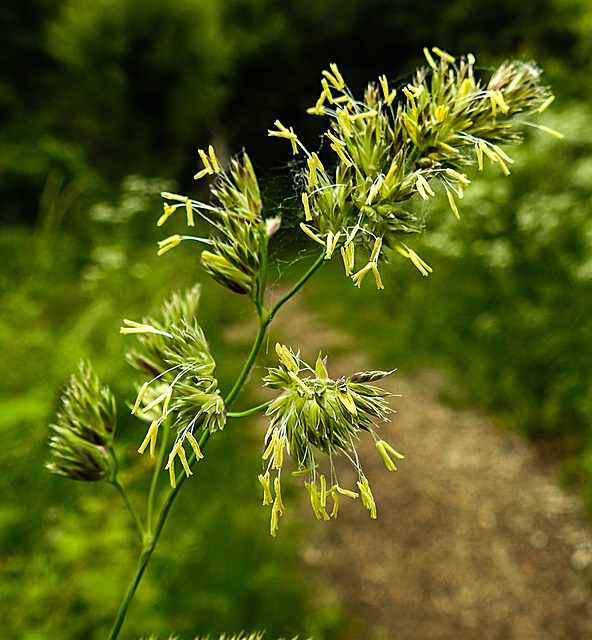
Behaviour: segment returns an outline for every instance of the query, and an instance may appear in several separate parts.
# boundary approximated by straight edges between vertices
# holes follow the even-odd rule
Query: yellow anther
[[[455,63],[455,58],[451,55],[441,49],[437,47],[432,47],[432,51],[442,59],[451,64]]]
[[[495,153],[505,161],[511,164],[514,164],[514,160],[507,155],[499,146],[495,145],[492,146],[492,147]]]
[[[193,474],[188,464],[186,453],[181,443],[179,447],[177,452],[182,464],[183,468],[184,469],[187,476],[189,476]]]
[[[493,152],[483,140],[479,140],[479,147],[481,150],[491,161],[495,163],[499,161],[499,157]]]
[[[160,256],[175,247],[179,245],[182,239],[180,235],[176,234],[158,242],[159,249],[158,250],[157,255]]]
[[[346,143],[342,140],[334,135],[332,132],[328,131],[325,135],[336,145],[338,146],[345,147]]]
[[[309,172],[309,186],[312,187],[317,186],[318,182],[317,170],[324,173],[324,167],[321,162],[316,153],[312,153],[311,157],[307,161]]]
[[[325,170],[323,165],[318,156],[314,151],[312,154],[312,158],[315,164],[317,169],[322,172],[326,171]]]
[[[185,437],[189,442],[196,456],[196,460],[200,460],[204,457],[198,442],[191,432],[187,430]]]
[[[274,490],[276,494],[276,499],[280,513],[283,513],[284,507],[281,494],[281,485],[280,478],[275,476],[274,481]]]
[[[357,272],[351,276],[355,286],[359,288],[361,287],[361,284],[365,276],[372,268],[372,263],[368,263],[361,269]]]
[[[334,104],[334,99],[332,95],[331,90],[327,81],[324,77],[321,80],[321,84],[323,88],[323,90],[321,95],[323,96],[323,94],[330,104]]]
[[[531,125],[534,126],[540,130],[553,136],[559,139],[563,139],[565,135],[549,127],[542,125]]]
[[[361,498],[364,505],[366,509],[370,511],[370,517],[374,519],[377,517],[376,504],[367,479],[365,476],[361,476],[361,481],[357,481],[357,485],[360,490]]]
[[[166,413],[172,394],[172,385],[167,390],[147,405],[142,409],[142,413],[147,413],[155,407],[162,403],[163,403],[162,413],[164,418],[166,417]]]
[[[320,116],[325,115],[325,107],[316,103],[318,104],[313,107],[307,108],[306,112],[310,115],[318,115]]]
[[[303,192],[301,197],[304,209],[305,215],[305,220],[310,222],[313,218],[310,210],[309,202],[309,198],[307,194]]]
[[[289,129],[282,125],[280,121],[277,120],[273,123],[278,127],[278,131],[268,130],[268,135],[274,137],[279,137],[289,139],[292,145],[293,154],[295,155],[299,152],[296,144],[297,136],[294,131],[292,127]]]
[[[510,171],[501,157],[498,157],[498,162],[501,168],[503,173],[507,176],[510,175]]]
[[[371,264],[371,269],[375,278],[377,289],[384,289],[384,286],[382,282],[378,268],[375,262]]]
[[[470,180],[463,174],[462,174],[455,170],[448,167],[445,171],[447,174],[453,177],[461,183],[465,187],[469,185],[470,184]]]
[[[374,109],[368,111],[351,115],[350,118],[352,120],[357,120],[374,117],[378,115],[378,111]]]
[[[478,167],[479,171],[483,171],[483,149],[482,149],[480,144],[476,144],[475,147],[478,163]]]
[[[326,96],[327,98],[327,93],[323,90],[320,95],[315,106],[307,109],[307,113],[314,115],[324,115],[325,111],[324,103]],[[329,96],[330,98],[330,91]]]
[[[341,91],[345,87],[345,83],[338,69],[336,64],[332,63],[330,65],[330,72],[323,69],[322,73],[325,77],[337,90]]]
[[[509,111],[509,107],[505,101],[502,92],[499,90],[489,90],[488,92],[492,106],[492,115],[495,116],[497,115],[497,107],[499,107],[502,113],[505,114]]]
[[[208,149],[209,156],[213,170],[216,174],[220,172],[220,168],[216,158],[214,149],[212,145],[210,145]]]
[[[150,325],[143,323],[139,323],[128,319],[124,319],[123,322],[127,326],[120,328],[120,333],[124,334],[145,333],[159,333],[152,325]]]
[[[320,237],[316,235],[310,227],[305,224],[301,222],[300,227],[306,235],[307,235],[316,242],[324,246],[326,245],[325,241],[323,241]]]
[[[414,265],[424,276],[428,276],[432,271],[431,267],[420,258],[417,253],[405,246],[395,245],[395,250],[403,256],[411,260]]]
[[[382,238],[378,237],[377,237],[373,246],[369,261],[372,262],[377,262],[380,251],[382,244]]]
[[[541,113],[546,110],[555,99],[555,95],[551,95],[537,110],[538,113]]]
[[[327,494],[326,487],[326,481],[325,476],[321,474],[320,477],[320,503],[323,509],[327,508],[326,507]]]
[[[383,93],[384,99],[384,103],[388,106],[390,106],[396,96],[396,90],[389,91],[388,81],[385,75],[380,75],[379,80]]]
[[[185,205],[186,209],[187,223],[188,226],[193,227],[194,225],[194,218],[192,205],[190,201],[188,200]]]
[[[341,234],[341,231],[334,234],[332,232],[328,232],[326,243],[326,250],[325,259],[330,259],[334,252]]]
[[[330,492],[330,494],[333,500],[333,508],[331,512],[330,517],[335,518],[337,517],[339,505],[339,494],[335,491],[333,491],[333,487]]]
[[[423,50],[424,55],[430,67],[435,70],[437,66],[427,47],[424,47]]]
[[[393,456],[400,460],[405,458],[404,456],[398,452],[384,440],[380,440],[376,442],[376,447],[383,459],[388,470],[391,471],[397,470],[397,468],[390,456]]]
[[[161,197],[167,199],[178,201],[184,203],[188,200],[187,196],[183,196],[176,194],[175,194],[168,192],[161,192]]]
[[[318,520],[324,519],[325,521],[330,519],[324,508],[322,507],[319,493],[314,483],[305,483],[305,486],[308,491],[310,496],[311,504],[314,513]]]
[[[145,382],[138,393],[134,406],[132,409],[131,413],[135,415],[139,407],[145,393],[150,383],[146,382]]]
[[[335,144],[331,144],[330,146],[336,153],[345,165],[349,167],[353,166],[353,162],[345,152],[343,147],[339,145]]]
[[[272,434],[272,439],[270,439],[268,444],[262,455],[262,460],[267,460],[270,456],[274,449],[273,433],[275,433],[275,428]]]
[[[355,258],[354,254],[355,250],[353,242],[349,242],[341,248],[341,253],[345,268],[346,276],[350,276],[352,274],[355,262]]]
[[[447,191],[447,195],[448,199],[451,209],[458,220],[460,220],[460,217],[456,203],[452,194],[450,191]]]
[[[271,491],[269,473],[267,472],[264,474],[259,474],[258,479],[261,484],[263,488],[264,493],[263,500],[263,505],[272,504],[273,500]]]
[[[353,136],[353,132],[351,124],[351,115],[348,109],[349,105],[347,105],[343,108],[337,110],[337,119],[340,126],[344,134],[347,138],[351,138]]]
[[[177,207],[172,207],[172,206],[165,202],[163,206],[164,208],[164,212],[158,220],[157,222],[157,226],[159,227],[163,225],[166,221],[174,212],[176,208]]]
[[[174,465],[174,461],[169,461],[166,468],[164,469],[168,469],[169,473],[169,479],[171,487],[174,488],[176,487],[176,477]]]
[[[425,178],[420,174],[417,175],[415,186],[417,190],[420,195],[424,200],[428,200],[430,196],[435,196],[435,192],[431,188],[429,184]]]
[[[155,446],[156,443],[159,425],[160,421],[156,420],[151,423],[151,424],[147,433],[143,441],[138,450],[138,453],[143,454],[147,446],[150,445],[150,454],[152,458],[154,456]]]
[[[360,496],[359,495],[359,494],[350,490],[343,489],[343,488],[338,485],[335,485],[335,488],[338,493],[350,498],[355,499]]]
[[[203,173],[212,175],[215,172],[208,157],[203,149],[198,149],[198,153],[204,165],[204,169],[199,174],[195,174],[198,176]]]

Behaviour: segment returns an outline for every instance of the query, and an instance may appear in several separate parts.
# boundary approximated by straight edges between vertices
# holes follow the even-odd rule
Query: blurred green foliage
[[[348,0],[175,0],[165,3],[148,0],[29,0],[5,0],[0,9],[0,24],[5,25],[0,70],[0,195],[2,199],[0,307],[3,383],[0,393],[2,496],[0,503],[0,622],[5,636],[33,640],[105,637],[135,561],[134,535],[118,498],[109,487],[81,485],[52,476],[42,466],[47,457],[47,425],[57,406],[60,389],[81,358],[91,358],[102,379],[122,398],[134,396],[131,371],[122,358],[121,319],[151,313],[172,290],[192,283],[198,276],[196,255],[184,247],[155,261],[160,189],[173,189],[169,181],[188,181],[196,168],[195,149],[214,141],[221,155],[246,146],[261,174],[286,161],[285,146],[265,137],[275,118],[294,126],[309,147],[314,149],[318,123],[302,114],[317,96],[320,70],[335,61],[354,91],[381,73],[403,80],[420,60],[422,46],[435,44],[455,54],[471,51],[484,66],[512,57],[538,60],[559,97],[547,123],[567,135],[561,143],[535,131],[521,149],[507,151],[517,160],[508,179],[489,169],[467,190],[458,224],[444,206],[432,216],[429,232],[414,246],[435,271],[423,279],[406,260],[399,262],[379,296],[368,283],[359,291],[330,264],[314,279],[307,300],[339,325],[356,333],[358,341],[375,354],[376,367],[438,365],[451,368],[469,400],[482,404],[512,426],[564,456],[566,475],[579,482],[592,509],[592,330],[591,113],[589,109],[592,9],[586,0],[473,1]],[[343,636],[343,616],[298,574],[297,525],[272,543],[267,534],[267,512],[257,509],[260,442],[255,433],[234,433],[229,424],[224,443],[213,441],[206,459],[182,495],[133,606],[125,631],[129,636],[209,633],[266,627],[270,636],[314,633],[317,639]],[[201,320],[219,364],[222,387],[231,383],[236,354],[244,354],[245,342],[219,326],[241,325],[248,312],[216,287],[204,292]],[[147,463],[132,453],[143,436],[122,405],[118,436],[129,479],[141,477]],[[284,187],[270,179],[267,192],[282,199]]]

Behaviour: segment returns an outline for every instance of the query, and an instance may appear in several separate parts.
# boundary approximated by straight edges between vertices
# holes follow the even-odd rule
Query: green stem
[[[154,547],[157,543],[173,503],[181,488],[188,477],[184,472],[178,479],[175,487],[170,490],[165,499],[162,506],[154,529],[152,545]],[[199,445],[202,450],[206,445],[211,435],[210,431],[205,431],[199,439]],[[188,461],[189,466],[191,469],[196,461],[195,455],[193,452]]]
[[[184,473],[179,478],[175,487],[170,490],[164,501],[157,520],[153,530],[145,532],[143,538],[143,548],[136,571],[125,594],[108,638],[108,640],[115,640],[118,636],[126,616],[129,607],[151,556],[155,548],[173,503],[187,477]],[[199,440],[200,448],[205,446],[210,436],[210,432],[206,431]],[[188,462],[191,468],[195,462],[195,456],[193,453]],[[160,451],[165,450],[164,441]],[[159,454],[159,464],[163,461]]]
[[[280,308],[300,290],[324,262],[325,255],[323,252],[297,282],[291,290],[286,294],[267,312],[261,306],[260,313],[260,319],[258,332],[247,360],[233,387],[226,397],[226,407],[229,408],[236,398],[243,386],[252,368],[264,339],[267,328],[275,315]]]
[[[141,540],[145,532],[144,525],[132,505],[128,495],[123,486],[122,486],[117,478],[119,467],[119,463],[114,448],[110,446],[110,453],[113,464],[112,478],[108,480],[108,483],[115,487],[123,498],[124,502],[136,525]]]
[[[227,412],[227,418],[240,418],[249,416],[254,414],[264,409],[268,408],[272,401],[268,401],[258,406],[252,408],[241,412]]]
[[[297,293],[319,268],[324,263],[325,257],[325,253],[321,253],[310,267],[297,282],[292,289],[277,302],[272,308],[269,314],[269,322],[273,318],[279,309],[284,304]]]
[[[118,636],[126,616],[127,611],[147,565],[155,545],[143,550],[139,560],[136,572],[128,588],[120,606],[118,613],[107,640],[115,640]]]
[[[134,509],[124,488],[116,478],[109,481],[120,493],[137,527],[140,538],[142,538],[145,532],[145,529],[143,523]]]
[[[262,309],[260,316],[260,320],[257,334],[252,346],[250,354],[241,371],[235,383],[225,400],[225,404],[227,409],[231,406],[244,384],[253,366],[264,339],[267,327],[271,321],[271,314]]]
[[[186,474],[182,474],[179,478],[175,487],[171,489],[164,500],[153,530],[149,520],[148,531],[143,529],[143,548],[136,572],[127,590],[110,633],[107,640],[114,640],[118,637],[129,607],[150,558],[158,541],[171,508],[182,486],[187,478]],[[296,294],[323,263],[325,254],[321,254],[287,294],[282,297],[272,308],[268,313],[264,308],[262,302],[263,294],[257,304],[260,319],[258,331],[252,346],[249,356],[234,385],[224,401],[228,409],[240,392],[253,366],[264,339],[267,328],[280,307]],[[149,504],[153,504],[158,474],[154,473],[149,496]],[[203,449],[210,437],[210,431],[205,431],[199,440],[200,449]],[[196,461],[193,453],[188,462],[190,469]],[[265,405],[241,413],[247,415],[266,406]],[[162,446],[159,455],[159,467],[164,460],[160,460],[166,447]],[[241,412],[231,415],[239,418]]]

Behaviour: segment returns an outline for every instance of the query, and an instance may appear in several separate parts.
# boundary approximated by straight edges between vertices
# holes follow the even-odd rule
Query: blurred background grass
[[[154,246],[163,233],[153,227],[161,209],[158,193],[164,188],[204,196],[190,178],[196,170],[196,149],[212,142],[232,155],[246,146],[269,193],[268,207],[279,206],[282,195],[293,195],[277,177],[287,161],[286,146],[265,136],[276,117],[293,126],[313,149],[323,123],[304,114],[317,98],[321,70],[335,61],[355,93],[380,74],[403,80],[422,60],[421,47],[437,45],[456,55],[472,52],[486,69],[510,57],[538,61],[558,97],[543,122],[565,133],[564,141],[527,131],[525,145],[509,152],[517,160],[508,179],[489,169],[466,192],[459,225],[444,206],[433,211],[428,233],[413,246],[435,270],[425,279],[405,260],[382,272],[387,290],[377,295],[370,284],[359,291],[330,264],[312,282],[305,299],[372,352],[377,368],[441,366],[457,380],[456,402],[481,404],[509,428],[519,430],[562,461],[563,477],[581,487],[583,499],[592,510],[592,218],[589,211],[592,180],[591,68],[592,10],[587,0],[453,0],[444,4],[433,0],[290,0],[114,0],[98,3],[91,0],[5,0],[0,8],[2,63],[0,70],[0,216],[0,329],[1,401],[0,620],[4,636],[28,640],[104,638],[135,562],[134,536],[117,497],[108,487],[72,483],[45,472],[47,430],[63,385],[81,357],[88,358],[121,398],[119,439],[129,481],[142,476],[145,463],[132,454],[144,431],[126,416],[134,380],[122,356],[124,341],[117,331],[123,317],[137,318],[155,309],[170,291],[201,279],[194,254],[184,246],[157,261]],[[213,442],[203,466],[181,497],[130,614],[127,638],[150,632],[191,634],[266,627],[271,635],[315,634],[318,640],[346,637],[348,621],[324,593],[298,572],[298,524],[285,527],[276,541],[267,537],[267,510],[257,508],[260,443],[257,433],[229,429],[221,442]],[[247,308],[206,281],[200,318],[217,359],[223,388],[230,383],[249,336],[230,329],[249,317]]]

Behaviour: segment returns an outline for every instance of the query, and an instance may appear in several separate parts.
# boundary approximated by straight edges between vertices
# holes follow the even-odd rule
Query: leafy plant
[[[53,429],[51,470],[76,480],[105,480],[118,488],[136,525],[141,543],[139,563],[109,635],[109,640],[119,637],[126,614],[181,488],[193,473],[210,439],[223,439],[223,431],[236,428],[236,422],[264,410],[271,422],[263,444],[263,503],[271,506],[270,533],[275,536],[285,507],[281,481],[287,455],[292,459],[295,476],[303,475],[316,518],[324,520],[337,516],[340,496],[360,499],[372,518],[376,517],[376,503],[356,452],[355,441],[362,430],[370,434],[389,471],[403,456],[379,437],[375,422],[387,419],[387,393],[373,384],[393,371],[363,371],[335,379],[330,378],[326,358],[319,354],[313,367],[288,345],[276,344],[277,364],[270,367],[262,383],[276,395],[259,406],[235,409],[275,315],[333,255],[341,255],[346,276],[359,288],[370,273],[378,289],[384,289],[380,269],[394,258],[405,257],[426,277],[432,269],[407,243],[408,238],[423,231],[425,215],[418,213],[418,203],[431,200],[440,188],[457,218],[459,201],[470,182],[463,170],[474,163],[481,169],[487,159],[507,173],[512,160],[499,145],[521,140],[515,128],[533,113],[543,111],[554,97],[540,82],[540,72],[534,65],[515,62],[503,64],[485,84],[476,76],[473,55],[457,59],[437,48],[424,50],[427,64],[398,93],[383,76],[368,85],[361,101],[353,96],[335,64],[323,73],[321,95],[308,113],[330,119],[319,152],[308,152],[293,129],[277,121],[268,135],[288,140],[294,155],[303,155],[296,178],[300,206],[300,229],[312,242],[302,274],[276,302],[270,302],[271,245],[282,221],[276,210],[266,210],[254,170],[246,152],[223,167],[212,146],[199,152],[203,166],[195,178],[213,177],[209,203],[164,191],[164,212],[156,224],[163,225],[179,211],[193,230],[199,216],[212,230],[203,235],[174,234],[158,243],[160,256],[185,242],[206,246],[200,253],[203,270],[225,288],[252,301],[259,322],[249,355],[228,391],[219,384],[216,361],[199,321],[199,287],[173,295],[156,315],[124,322],[121,332],[138,339],[126,354],[130,363],[144,375],[130,413],[147,423],[147,434],[138,448],[155,459],[144,513],[138,513],[118,477],[119,467],[113,446],[115,423],[113,396],[86,364],[71,381]],[[341,487],[332,459],[339,454],[348,458],[359,476],[355,488]],[[325,454],[330,462],[328,477],[320,471],[319,460]],[[161,478],[163,469],[169,472],[168,486]]]

